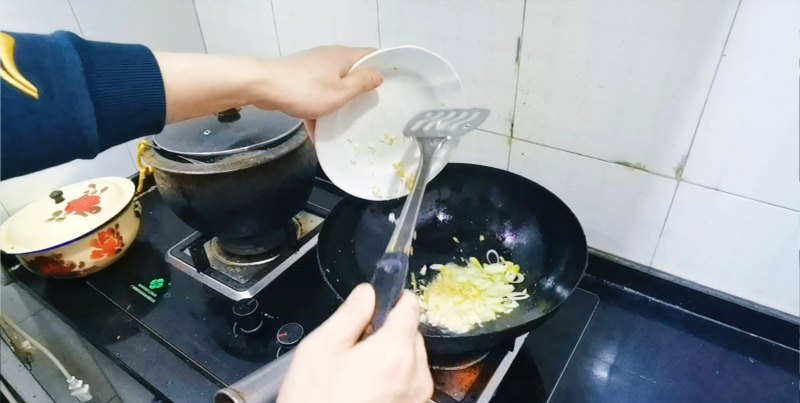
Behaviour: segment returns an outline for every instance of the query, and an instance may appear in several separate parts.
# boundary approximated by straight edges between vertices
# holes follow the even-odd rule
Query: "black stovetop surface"
[[[121,259],[110,268],[81,280],[44,280],[20,269],[13,275],[39,296],[89,341],[112,358],[160,398],[175,401],[207,401],[219,387],[235,382],[275,358],[279,351],[276,335],[281,325],[291,322],[301,323],[307,333],[324,321],[340,304],[319,273],[314,248],[256,297],[265,322],[259,332],[249,335],[233,331],[235,318],[231,311],[233,302],[168,264],[164,258],[169,248],[194,232],[171,212],[162,201],[156,190],[142,196],[143,211],[141,229],[136,241]],[[498,389],[495,401],[546,401],[552,393],[598,304],[598,297],[578,288],[553,317],[529,335]],[[316,213],[332,208],[341,196],[321,181],[309,199]]]

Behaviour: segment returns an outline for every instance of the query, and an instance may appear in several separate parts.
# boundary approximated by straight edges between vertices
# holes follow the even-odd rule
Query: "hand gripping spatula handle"
[[[409,257],[413,252],[411,244],[422,200],[430,173],[430,169],[436,153],[448,141],[474,130],[491,114],[488,109],[470,108],[472,109],[452,109],[430,110],[422,112],[412,118],[403,129],[403,134],[414,139],[420,150],[420,160],[415,177],[415,183],[405,202],[401,213],[384,254],[378,262],[370,284],[375,288],[376,306],[371,322],[371,328],[368,333],[376,331],[383,325],[390,311],[398,301],[405,286],[408,273]]]

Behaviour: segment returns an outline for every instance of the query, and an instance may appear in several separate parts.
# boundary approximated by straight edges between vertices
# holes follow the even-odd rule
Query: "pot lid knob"
[[[228,123],[233,122],[238,120],[242,117],[239,112],[241,108],[230,108],[217,114],[217,121],[224,123]]]
[[[56,190],[52,192],[51,192],[49,196],[52,200],[54,200],[56,204],[63,202],[65,200],[63,196],[63,192],[60,190]]]

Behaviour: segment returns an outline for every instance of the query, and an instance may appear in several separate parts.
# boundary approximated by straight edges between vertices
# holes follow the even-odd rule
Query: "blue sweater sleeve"
[[[8,33],[14,40],[12,62],[21,76],[32,84],[38,92],[38,98],[19,89],[20,85],[8,71],[13,68],[6,60],[9,52],[4,52],[3,76],[0,92],[0,178],[7,179],[80,158],[90,159],[105,149],[141,136],[160,132],[165,124],[166,108],[163,80],[153,53],[144,46],[87,41],[69,32],[57,32],[51,35],[41,35]]]

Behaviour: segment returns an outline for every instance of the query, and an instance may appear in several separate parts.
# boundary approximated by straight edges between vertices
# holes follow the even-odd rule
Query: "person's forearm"
[[[167,123],[176,122],[196,117],[217,113],[231,108],[244,106],[254,103],[252,94],[254,87],[265,85],[266,76],[265,71],[269,61],[252,58],[219,56],[202,54],[185,54],[154,52],[162,74],[166,94],[167,116]]]
[[[194,54],[154,53],[163,77],[167,108],[167,122],[175,122],[219,112],[235,107],[250,105],[269,110],[278,110],[298,118],[313,119],[331,112],[359,94],[373,89],[382,83],[382,76],[375,71],[367,70],[349,71],[352,65],[360,58],[370,53],[373,49],[335,47],[323,47],[280,58],[265,59]]]
[[[2,79],[2,114],[1,178],[5,179],[21,175],[78,158],[92,158],[105,149],[132,139],[161,131],[164,125],[165,113],[164,90],[158,65],[150,50],[140,45],[114,44],[85,40],[72,33],[60,31],[50,35],[15,33],[2,33],[3,66],[16,66],[15,74],[19,78]]]

